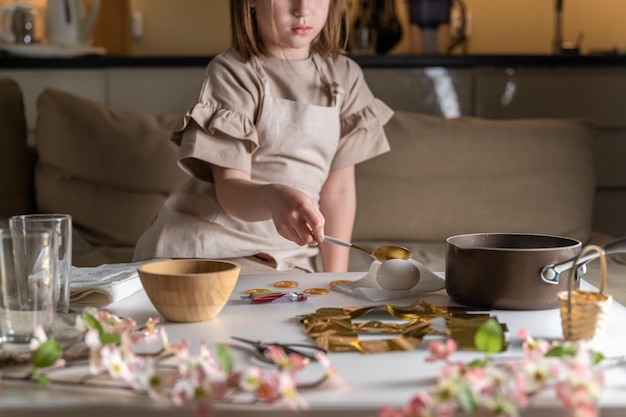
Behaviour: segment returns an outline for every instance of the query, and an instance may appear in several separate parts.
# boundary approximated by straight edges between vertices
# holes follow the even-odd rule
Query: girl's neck
[[[305,60],[309,59],[311,56],[311,48],[286,49],[278,46],[274,47],[266,48],[265,52],[267,56],[273,57],[278,59],[294,61]]]
[[[273,66],[280,67],[284,67],[286,63],[290,67],[296,69],[303,69],[313,65],[312,60],[312,55],[304,59],[289,59],[284,57],[277,57],[266,54],[262,56],[263,61],[268,65]]]

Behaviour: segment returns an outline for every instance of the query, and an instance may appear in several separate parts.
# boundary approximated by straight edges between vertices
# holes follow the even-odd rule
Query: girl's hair
[[[254,56],[261,56],[265,52],[257,25],[254,9],[250,7],[250,0],[230,0],[231,38],[232,47],[237,51],[247,60]],[[323,57],[335,57],[345,50],[347,39],[348,18],[347,7],[347,0],[330,0],[328,16],[325,26],[311,45],[312,51],[319,53]],[[261,0],[270,2],[274,0]]]

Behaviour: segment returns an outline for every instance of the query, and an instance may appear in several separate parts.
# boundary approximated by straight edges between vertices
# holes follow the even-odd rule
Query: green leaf
[[[487,353],[497,353],[502,351],[504,344],[504,337],[502,328],[495,319],[489,318],[481,325],[475,335],[474,339],[475,347],[480,351]]]
[[[575,356],[576,352],[574,348],[572,346],[558,345],[553,347],[546,353],[546,357],[571,357]]]
[[[458,383],[458,396],[459,402],[464,411],[469,414],[475,414],[478,410],[478,401],[476,397],[468,385],[464,383]]]
[[[603,361],[605,359],[605,355],[599,352],[595,352],[594,359],[594,365],[596,365]]]
[[[102,326],[98,320],[91,314],[83,311],[82,316],[83,320],[87,323],[88,327],[92,328],[97,330],[100,335],[104,332]]]
[[[39,346],[35,351],[32,356],[32,363],[33,367],[38,368],[45,368],[54,365],[55,362],[62,357],[62,351],[57,341],[53,339],[49,339],[39,345]]]
[[[115,333],[106,333],[102,332],[101,334],[100,332],[100,340],[103,345],[107,345],[111,344],[113,345],[117,345],[121,344],[121,334]]]
[[[112,344],[113,345],[119,345],[121,342],[121,335],[117,333],[106,333],[103,328],[101,323],[91,314],[83,311],[82,317],[90,328],[97,330],[100,338],[101,343],[104,345]]]
[[[228,375],[232,373],[234,369],[234,359],[228,347],[224,345],[220,344],[217,347],[217,361],[221,369]]]
[[[32,376],[35,380],[36,380],[42,385],[46,387],[50,386],[52,382],[50,378],[46,375],[40,372],[34,372]]]
[[[468,366],[471,368],[484,368],[487,366],[488,362],[486,359],[476,359],[470,362],[469,362]]]

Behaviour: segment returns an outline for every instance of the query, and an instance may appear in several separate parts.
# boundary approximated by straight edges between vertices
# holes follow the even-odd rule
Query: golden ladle
[[[373,251],[370,251],[358,245],[344,241],[325,235],[323,240],[325,241],[342,246],[352,248],[368,254],[377,260],[381,262],[391,259],[402,259],[406,260],[412,258],[412,252],[408,249],[403,247],[390,245],[382,246],[377,248]]]

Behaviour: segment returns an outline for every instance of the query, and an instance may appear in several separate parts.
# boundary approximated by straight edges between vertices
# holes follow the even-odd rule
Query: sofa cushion
[[[15,80],[8,78],[0,78],[0,218],[6,218],[12,215],[30,213],[34,211],[33,167],[34,161],[34,154],[28,146],[27,129],[22,91]]]
[[[180,115],[157,115],[111,108],[101,103],[55,89],[46,89],[38,96],[37,147],[39,155],[35,177],[37,203],[40,212],[60,212],[72,214],[75,229],[80,232],[88,243],[98,246],[123,246],[132,247],[154,217],[165,198],[188,178],[177,166],[178,148],[169,139],[172,128],[179,119]]]
[[[357,166],[357,190],[358,206],[354,234],[354,240],[423,241],[442,241],[455,234],[483,232],[508,232],[554,234],[587,241],[590,235],[595,185],[594,157],[593,153],[595,130],[590,123],[580,120],[527,119],[523,120],[488,120],[476,118],[447,119],[408,112],[397,112],[385,129],[391,145],[391,152]]]

